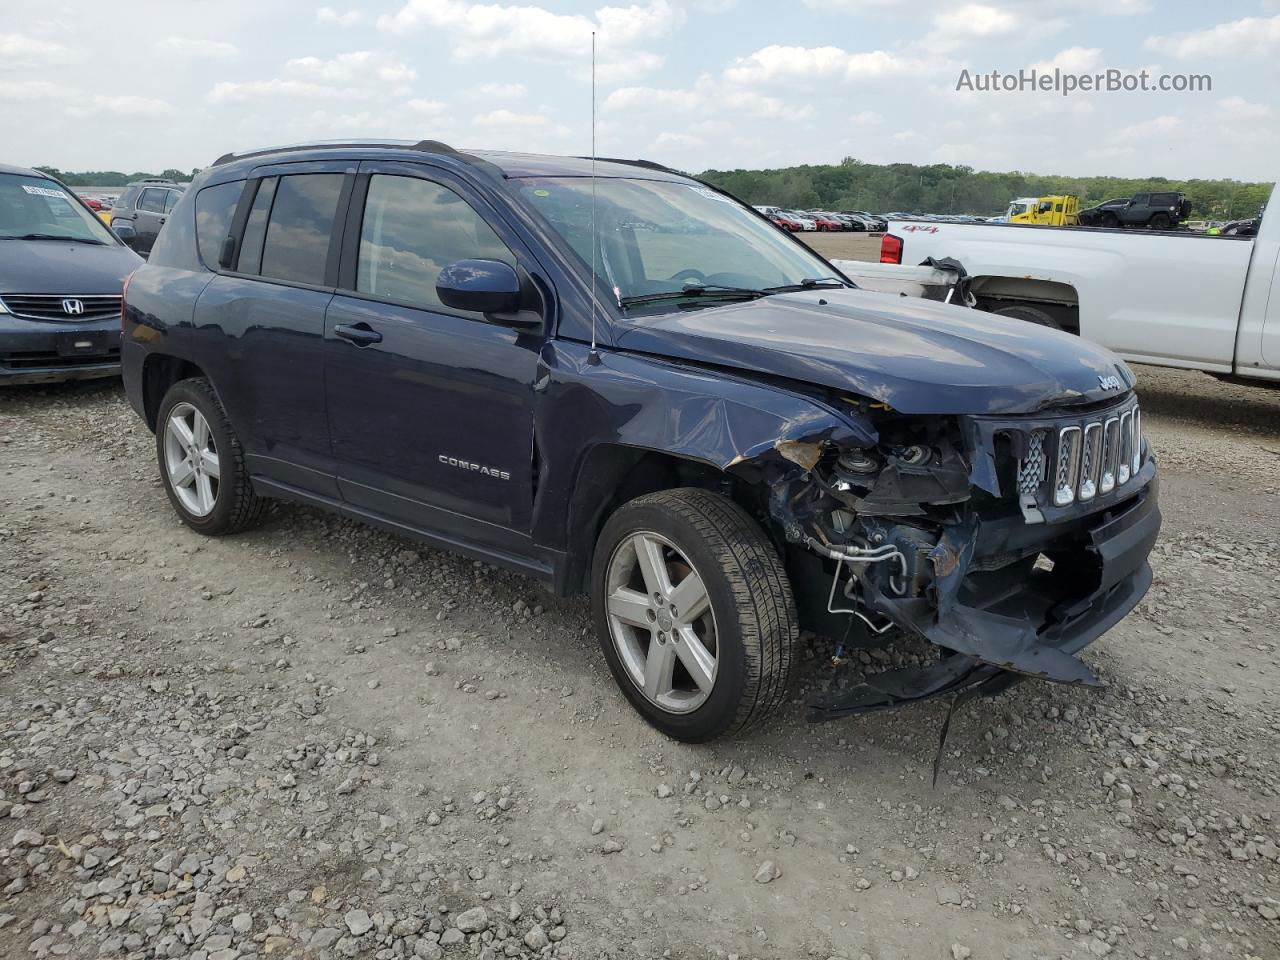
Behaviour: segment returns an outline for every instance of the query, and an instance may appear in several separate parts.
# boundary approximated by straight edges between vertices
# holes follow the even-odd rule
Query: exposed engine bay
[[[1074,654],[1119,621],[1144,595],[1152,578],[1146,559],[1159,530],[1153,462],[1142,439],[1137,402],[1131,395],[1103,406],[1069,407],[1026,419],[899,416],[882,404],[856,402],[868,443],[825,440],[780,443],[776,451],[782,460],[770,484],[769,514],[782,526],[803,625],[846,646],[876,645],[896,627],[936,646],[939,658],[927,667],[886,671],[813,707],[813,719],[835,718],[960,691],[995,693],[1027,675],[1064,683],[1097,684],[1095,673]]]

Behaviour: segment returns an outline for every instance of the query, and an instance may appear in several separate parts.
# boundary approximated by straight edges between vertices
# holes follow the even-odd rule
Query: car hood
[[[776,295],[753,301],[641,318],[625,323],[616,344],[622,349],[770,375],[824,386],[881,401],[906,414],[1025,414],[1057,404],[1087,403],[1115,397],[1132,387],[1134,379],[1127,366],[1110,351],[1069,334],[967,308],[859,290],[828,290]]]
[[[124,279],[144,261],[128,247],[115,244],[98,246],[89,244],[43,240],[39,241],[0,240],[0,296],[6,293],[99,295],[120,293]]]

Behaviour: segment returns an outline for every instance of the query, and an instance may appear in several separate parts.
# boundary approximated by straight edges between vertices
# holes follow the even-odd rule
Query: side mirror
[[[505,262],[483,259],[464,259],[444,267],[437,280],[436,291],[442,304],[455,309],[484,313],[510,313],[518,310],[522,300],[520,279],[515,269]]]
[[[131,223],[123,222],[121,223],[113,223],[110,227],[111,231],[123,242],[132,249],[137,241],[136,231]]]

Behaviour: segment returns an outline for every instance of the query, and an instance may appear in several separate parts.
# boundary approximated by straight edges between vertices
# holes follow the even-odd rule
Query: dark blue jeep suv
[[[937,654],[916,668],[881,673],[812,705],[815,719],[873,710],[949,693],[995,693],[1025,674],[1080,684],[1097,680],[1075,653],[1123,618],[1151,584],[1147,557],[1159,530],[1155,464],[1143,439],[1131,371],[1111,353],[1066,334],[961,308],[859,291],[828,263],[728,194],[651,163],[457,151],[439,142],[377,142],[279,148],[221,158],[192,183],[124,294],[123,363],[128,398],[155,433],[159,469],[173,507],[190,528],[215,536],[251,526],[270,497],[298,499],[533,575],[561,594],[590,593],[603,652],[625,695],[655,727],[679,739],[702,741],[753,724],[784,700],[802,627],[847,645],[879,643],[893,629],[928,640]]]

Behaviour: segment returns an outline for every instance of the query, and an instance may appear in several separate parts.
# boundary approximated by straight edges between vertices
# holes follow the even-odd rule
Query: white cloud
[[[987,37],[1007,34],[1018,30],[1024,22],[1020,15],[998,7],[984,4],[967,4],[960,7],[946,10],[934,16],[934,30],[965,36]]]
[[[382,52],[365,50],[341,54],[329,60],[309,56],[288,60],[285,65],[285,72],[295,77],[310,81],[344,85],[376,83],[402,86],[416,80],[416,71],[405,63],[387,58]]]
[[[0,33],[0,67],[16,67],[30,64],[53,63],[65,59],[70,51],[61,44],[17,33]]]
[[[1208,29],[1168,36],[1152,36],[1145,41],[1146,48],[1184,60],[1247,55],[1262,56],[1280,51],[1280,15],[1268,18],[1249,17],[1220,24]]]
[[[163,56],[187,59],[218,59],[234,57],[238,52],[237,47],[231,43],[206,39],[171,36],[159,40],[155,46],[156,52]]]
[[[1032,64],[1032,68],[1040,72],[1051,72],[1055,69],[1073,73],[1084,73],[1100,70],[1103,66],[1102,49],[1074,46],[1063,50],[1047,60]]]
[[[1271,112],[1269,105],[1247,101],[1243,97],[1233,96],[1218,101],[1218,106],[1222,112],[1234,118],[1247,119],[1256,119],[1269,116]]]
[[[329,6],[322,6],[316,12],[317,22],[344,27],[350,27],[362,21],[364,16],[361,11],[357,9],[341,12]]]
[[[1130,140],[1141,142],[1143,138],[1156,137],[1162,137],[1176,132],[1183,128],[1183,119],[1173,115],[1161,115],[1146,121],[1128,126],[1120,130],[1114,138],[1119,141]]]
[[[528,88],[522,83],[515,82],[511,83],[483,83],[478,89],[479,93],[485,96],[503,99],[512,99],[525,96]]]
[[[874,111],[862,111],[853,115],[849,118],[851,123],[858,126],[868,126],[881,123],[884,119],[882,115]]]
[[[124,116],[145,117],[165,116],[174,112],[173,106],[164,100],[134,95],[95,95],[91,102],[95,109]]]
[[[725,79],[738,84],[758,84],[779,81],[852,81],[904,75],[929,69],[926,63],[881,50],[854,53],[832,46],[807,48],[794,46],[770,45],[734,61],[724,71]]]
[[[663,63],[659,56],[633,49],[648,40],[666,36],[684,21],[684,11],[665,0],[655,0],[625,7],[600,7],[592,17],[575,14],[558,14],[539,6],[472,3],[462,0],[408,0],[398,12],[378,17],[378,29],[393,33],[408,33],[425,28],[449,34],[454,56],[461,61],[520,56],[555,62],[585,63],[590,61],[592,30],[596,31],[597,59],[601,77],[611,70],[615,79],[622,72],[635,73],[637,55],[644,55],[644,66],[651,69]]]
[[[606,112],[635,114],[670,113],[709,115],[737,114],[765,118],[798,119],[813,114],[810,105],[792,105],[777,97],[723,83],[704,75],[689,89],[670,89],[639,86],[618,88],[605,99],[602,107]]]
[[[291,59],[285,63],[280,75],[266,80],[224,81],[217,84],[205,96],[211,103],[231,103],[260,98],[283,97],[310,99],[330,98],[345,101],[382,99],[407,95],[417,74],[413,68],[378,51],[355,51],[327,59],[310,56]]]
[[[434,117],[443,115],[447,111],[447,106],[443,101],[415,98],[408,101],[405,105],[408,109],[421,116],[427,116]]]
[[[33,103],[54,100],[70,99],[76,95],[76,91],[63,85],[41,80],[19,80],[0,83],[0,100],[8,100]]]

